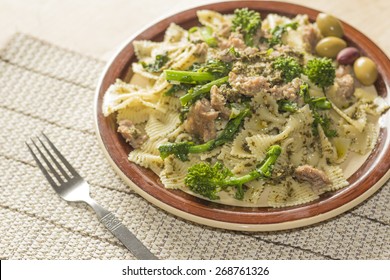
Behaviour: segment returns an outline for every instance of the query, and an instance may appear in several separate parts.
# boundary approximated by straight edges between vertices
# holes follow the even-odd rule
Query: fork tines
[[[46,178],[53,187],[60,185],[62,183],[71,179],[71,177],[79,176],[76,171],[59,151],[44,133],[42,131],[42,134],[45,139],[46,145],[38,136],[39,146],[32,138],[31,141],[34,147],[33,147],[26,142],[27,146],[38,166]],[[39,153],[34,152],[34,148],[37,152]],[[47,147],[47,143],[48,144],[50,148]]]

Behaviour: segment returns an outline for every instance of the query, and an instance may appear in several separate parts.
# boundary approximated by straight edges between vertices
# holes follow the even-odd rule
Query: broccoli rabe
[[[313,59],[308,61],[308,62],[303,72],[307,75],[311,82],[312,82],[323,89],[332,85],[333,85],[335,77],[335,68],[332,63],[332,60],[328,58],[315,58]]]
[[[218,42],[213,33],[214,33],[211,27],[207,26],[200,28],[200,34],[204,42],[208,44],[207,45],[211,47],[215,47],[218,46]]]
[[[187,92],[192,86],[191,84],[187,84],[181,83],[183,84],[173,84],[171,88],[164,92],[164,95],[167,96],[172,96],[178,92],[181,91]]]
[[[202,144],[196,144],[192,142],[187,142],[169,143],[160,145],[158,149],[160,153],[161,158],[164,159],[170,155],[174,155],[178,158],[183,161],[188,161],[188,154],[193,153],[201,153],[209,151],[215,148],[233,140],[234,136],[238,131],[245,117],[249,115],[250,111],[249,109],[244,109],[233,119],[228,122],[224,130],[214,139],[209,141]]]
[[[254,37],[257,32],[261,27],[261,18],[260,13],[253,10],[248,10],[248,8],[243,8],[241,9],[236,9],[234,12],[234,16],[232,22],[232,30],[240,33],[243,35],[245,44],[248,46],[254,46]]]
[[[230,62],[225,62],[221,60],[217,59],[210,59],[204,64],[194,66],[194,69],[198,72],[206,72],[211,74],[216,78],[220,78],[228,75],[232,68],[232,63]]]
[[[166,54],[162,54],[156,55],[155,60],[153,63],[150,63],[148,64],[144,62],[141,62],[141,64],[144,68],[145,69],[150,72],[157,72],[161,71],[161,69],[169,60],[169,58],[167,54],[165,53]]]
[[[326,97],[317,97],[319,98],[310,97],[309,90],[309,85],[305,82],[300,88],[299,94],[303,99],[306,104],[309,104],[314,119],[313,124],[313,132],[316,136],[318,133],[318,123],[322,127],[324,132],[327,137],[333,137],[337,136],[337,131],[330,129],[330,119],[325,115],[321,115],[319,111],[322,110],[328,110],[332,108],[332,105]]]
[[[292,22],[283,25],[279,25],[275,27],[271,30],[271,33],[272,37],[268,39],[268,43],[270,47],[272,47],[279,44],[282,44],[282,38],[283,34],[287,32],[289,28],[293,30],[296,30],[298,26],[298,23],[296,22]]]
[[[204,26],[200,27],[196,26],[191,28],[187,31],[191,34],[192,33],[199,32],[199,34],[201,38],[207,45],[211,47],[215,47],[218,46],[218,41],[214,35],[213,29],[211,27],[207,26]]]
[[[320,97],[314,98],[316,97],[311,97],[309,91],[309,86],[307,83],[303,83],[300,87],[299,93],[298,93],[301,98],[302,96],[304,103],[309,104],[312,109],[326,110],[331,109],[332,105],[326,97]]]
[[[278,108],[279,112],[286,112],[295,113],[299,108],[298,104],[295,102],[288,100],[281,99],[283,100],[277,100]]]
[[[292,57],[286,56],[281,56],[277,58],[276,58],[272,64],[273,68],[277,70],[281,71],[281,75],[283,79],[285,82],[289,82],[293,80],[295,78],[300,77],[300,76],[303,71],[302,67],[296,59]]]
[[[304,103],[309,105],[312,110],[326,110],[331,109],[332,105],[326,97],[311,97],[309,93],[309,84],[305,83],[301,85],[299,90],[298,95],[303,98]],[[297,111],[299,107],[297,103],[293,101],[283,99],[277,101],[278,105],[278,108],[280,112],[289,112],[293,113]]]
[[[220,60],[216,59],[212,59],[203,64],[194,64],[191,69],[191,71],[187,71],[173,70],[169,69],[164,71],[167,80],[177,82],[189,84],[195,84],[199,85],[228,75],[232,67],[232,63],[228,62],[224,62]]]
[[[188,106],[192,104],[197,100],[204,96],[204,95],[209,94],[211,89],[213,85],[219,86],[228,82],[228,76],[226,76],[215,80],[203,85],[198,85],[188,90],[188,92],[180,98],[181,104],[184,106]]]
[[[246,175],[239,177],[233,176],[233,173],[219,162],[213,165],[206,163],[200,163],[193,166],[188,169],[188,173],[185,178],[185,184],[194,192],[212,200],[219,199],[218,193],[222,190],[224,190],[230,187],[235,187],[236,191],[235,196],[238,199],[243,199],[244,193],[243,185],[258,178],[267,178],[271,177],[274,164],[281,153],[281,147],[278,145],[272,145],[267,151],[265,159],[256,166],[258,167]]]
[[[206,72],[181,71],[179,70],[164,70],[165,76],[168,81],[174,81],[182,83],[191,84],[200,84],[202,83],[211,81],[215,79],[214,75],[212,73]]]
[[[331,121],[324,113],[320,113],[320,111],[332,109],[332,105],[326,97],[311,97],[309,93],[309,86],[306,82],[300,86],[299,95],[303,100],[304,103],[309,105],[314,119],[313,124],[313,131],[314,135],[318,135],[318,125],[322,125],[321,126],[324,132],[327,137],[334,137],[338,135],[336,130],[330,129]],[[300,108],[296,102],[288,100],[278,100],[278,108],[280,112],[287,112],[294,113]]]
[[[318,125],[322,125],[321,126],[325,135],[326,136],[330,138],[338,136],[337,130],[335,130],[330,128],[331,124],[331,121],[329,117],[325,115],[321,115],[318,111],[312,111],[314,120],[313,123],[313,131],[314,135],[318,135]]]

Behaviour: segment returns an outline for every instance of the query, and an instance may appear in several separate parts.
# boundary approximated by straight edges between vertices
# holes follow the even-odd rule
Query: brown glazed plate
[[[209,9],[224,13],[231,13],[237,8],[247,7],[259,11],[263,18],[269,13],[276,13],[292,17],[298,14],[307,14],[313,22],[319,11],[293,4],[268,1],[230,1],[232,2],[215,3],[194,8],[172,15],[156,23],[132,36],[113,58],[104,71],[97,88],[95,103],[95,117],[98,140],[107,158],[121,178],[134,189],[137,193],[156,206],[172,214],[191,221],[213,227],[246,231],[269,231],[289,229],[311,225],[334,217],[352,208],[365,200],[375,193],[390,177],[389,169],[390,165],[390,113],[388,112],[379,119],[380,135],[372,153],[356,166],[350,166],[353,170],[348,179],[349,185],[341,190],[324,194],[317,200],[306,204],[293,207],[279,208],[230,206],[208,201],[177,190],[166,190],[159,181],[158,176],[151,171],[128,161],[127,157],[131,148],[116,131],[115,116],[104,117],[102,113],[102,106],[103,96],[107,88],[118,78],[128,81],[132,74],[130,69],[131,63],[136,60],[132,44],[133,40],[146,40],[161,41],[167,27],[172,21],[187,29],[198,24],[196,11],[200,9]],[[345,39],[349,45],[357,47],[363,55],[370,57],[378,65],[379,77],[375,85],[378,92],[389,104],[390,60],[370,39],[343,21],[345,33]],[[352,165],[356,162],[350,161]]]

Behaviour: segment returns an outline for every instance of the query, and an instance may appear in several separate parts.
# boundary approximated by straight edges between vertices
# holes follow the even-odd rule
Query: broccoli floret
[[[149,72],[157,72],[161,71],[161,69],[169,60],[167,53],[163,54],[156,55],[155,60],[153,63],[150,63],[148,64],[144,62],[141,62],[141,65]]]
[[[224,130],[214,139],[209,141],[202,144],[197,145],[193,142],[189,142],[169,143],[160,145],[158,149],[160,153],[160,158],[164,159],[172,154],[178,158],[183,161],[188,161],[188,154],[193,153],[201,153],[209,151],[215,148],[233,140],[234,136],[238,131],[245,117],[249,115],[250,111],[249,109],[244,109],[233,119],[228,122]]]
[[[332,63],[332,60],[328,58],[316,58],[309,61],[308,62],[303,72],[307,75],[311,82],[312,82],[323,89],[334,84],[335,74],[335,68]]]
[[[293,22],[282,25],[279,25],[275,27],[271,30],[271,33],[272,37],[268,39],[268,43],[270,47],[272,47],[279,44],[282,44],[282,37],[284,33],[288,31],[288,28],[290,28],[294,30],[296,30],[298,26],[298,23],[296,22]]]
[[[185,184],[194,192],[212,200],[219,199],[218,193],[222,190],[226,189],[229,187],[235,187],[236,191],[235,197],[238,199],[242,199],[244,195],[243,185],[258,178],[269,178],[272,174],[272,170],[275,163],[281,152],[281,147],[278,145],[273,145],[267,151],[265,159],[260,163],[256,169],[245,175],[240,177],[233,176],[232,172],[219,162],[213,165],[213,166],[207,163],[199,163],[189,168],[185,180]]]
[[[260,13],[253,10],[248,10],[248,8],[243,8],[241,9],[236,9],[234,12],[234,16],[232,22],[232,30],[240,32],[243,35],[246,46],[254,46],[254,37],[256,33],[261,27],[261,18]]]
[[[281,71],[281,73],[282,77],[285,82],[289,82],[293,80],[295,78],[299,77],[303,71],[302,67],[295,58],[287,56],[287,57],[283,56],[279,56],[281,57],[276,58],[272,65],[274,69]]]
[[[160,158],[164,159],[170,155],[173,154],[182,161],[187,161],[188,159],[188,155],[191,151],[190,152],[190,148],[195,146],[196,145],[192,142],[181,142],[177,143],[170,143],[164,144],[159,146]]]
[[[230,170],[225,167],[219,162],[215,163],[213,166],[208,163],[203,162],[193,166],[188,169],[188,173],[185,179],[185,183],[192,191],[210,199],[214,200],[219,198],[217,194],[222,190],[225,186],[214,184],[210,184],[210,181],[213,180],[213,182],[220,182],[224,180],[224,179],[233,175]]]

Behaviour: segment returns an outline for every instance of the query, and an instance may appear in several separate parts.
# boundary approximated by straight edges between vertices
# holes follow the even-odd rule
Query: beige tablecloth
[[[136,235],[147,247],[161,259],[390,259],[390,188],[389,183],[362,205],[338,217],[314,226],[281,232],[259,233],[237,232],[206,227],[180,219],[155,207],[133,192],[114,172],[99,149],[93,126],[93,108],[94,90],[104,62],[61,48],[24,34],[16,34],[0,54],[0,247],[0,259],[130,259],[134,258],[98,221],[94,213],[83,204],[69,204],[58,197],[45,180],[25,146],[25,141],[44,131],[76,168],[91,184],[91,195],[105,207],[113,211]]]

